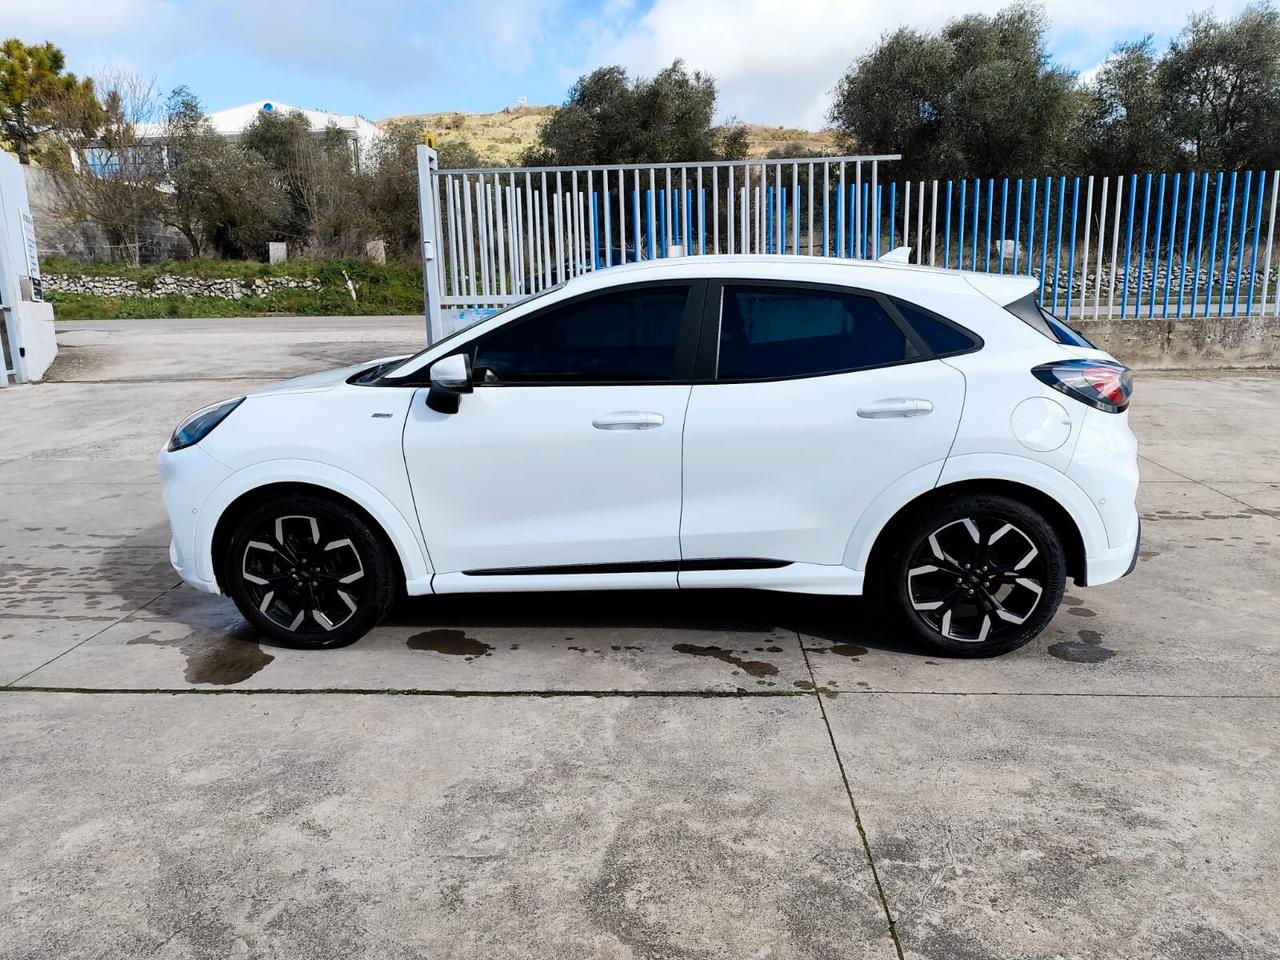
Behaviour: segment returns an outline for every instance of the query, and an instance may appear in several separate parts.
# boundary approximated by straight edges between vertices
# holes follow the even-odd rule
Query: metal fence
[[[837,256],[852,256],[870,244],[869,225],[881,221],[880,163],[900,159],[895,155],[813,159],[574,167],[431,170],[441,296],[444,307],[491,307],[509,303],[584,272],[623,263],[664,257],[677,245],[690,254],[737,253],[816,253],[821,246]]]
[[[1237,316],[1280,314],[1280,270],[1272,270],[1280,171],[1158,172],[1126,175],[944,180],[882,181],[880,165],[900,158],[892,155],[738,162],[430,171],[432,189],[424,194],[424,235],[435,242],[439,304],[454,309],[499,307],[586,271],[665,256],[677,245],[687,254],[770,253],[873,259],[900,245],[912,247],[912,262],[946,268],[1035,276],[1043,304],[1066,319]]]
[[[882,206],[889,214],[883,237],[890,247],[900,242],[915,247],[914,260],[934,266],[1002,273],[1021,273],[1038,277],[1042,303],[1065,318],[1214,317],[1278,313],[1277,293],[1272,284],[1272,256],[1280,175],[1273,171],[1131,173],[1112,177],[1083,176],[890,183],[882,185]]]

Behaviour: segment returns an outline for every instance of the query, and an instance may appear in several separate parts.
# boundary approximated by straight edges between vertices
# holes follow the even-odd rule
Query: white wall
[[[0,150],[0,248],[0,300],[14,311],[9,316],[11,327],[8,338],[11,352],[20,354],[23,363],[14,365],[20,370],[24,365],[27,379],[41,378],[56,354],[52,307],[40,301],[40,273],[36,241],[23,168],[12,154]]]

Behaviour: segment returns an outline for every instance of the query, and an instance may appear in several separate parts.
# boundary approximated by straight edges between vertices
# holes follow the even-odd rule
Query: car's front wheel
[[[232,533],[224,559],[222,584],[246,619],[271,640],[286,647],[331,648],[351,644],[374,626],[388,611],[395,595],[393,567],[387,548],[367,519],[340,502],[305,494],[289,494],[270,499],[253,507],[240,519]]]
[[[1066,582],[1066,559],[1061,542],[1050,524],[1037,511],[1016,500],[996,495],[961,495],[927,509],[900,528],[885,571],[887,600],[898,621],[926,644],[954,656],[979,657],[999,655],[1025,645],[1047,626],[1061,602]]]

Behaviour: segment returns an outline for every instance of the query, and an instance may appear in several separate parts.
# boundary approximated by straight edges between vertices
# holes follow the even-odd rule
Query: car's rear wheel
[[[1050,524],[1035,510],[1016,500],[996,495],[961,495],[923,511],[899,529],[885,569],[887,599],[897,620],[928,646],[955,656],[982,657],[1002,654],[1026,644],[1047,626],[1061,602],[1066,582],[1066,557],[1060,540]]]
[[[275,497],[250,509],[238,522],[230,538],[223,566],[222,584],[248,622],[277,644],[305,648],[331,648],[349,645],[373,627],[388,611],[395,594],[393,567],[387,547],[367,519],[341,503],[318,496],[299,494]]]

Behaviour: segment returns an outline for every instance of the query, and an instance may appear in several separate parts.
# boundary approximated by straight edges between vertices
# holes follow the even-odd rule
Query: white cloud
[[[620,63],[636,74],[651,74],[679,57],[717,77],[722,117],[791,126],[821,127],[833,85],[856,57],[870,48],[883,33],[904,24],[928,30],[969,9],[992,13],[1010,0],[916,0],[908,5],[869,0],[585,0],[540,0],[61,0],[0,0],[5,6],[3,33],[34,41],[50,39],[65,47],[71,69],[83,74],[121,66],[145,75],[173,73],[172,82],[188,79],[173,65],[196,53],[263,65],[267,76],[285,75],[357,88],[373,116],[390,100],[407,110],[427,92],[440,109],[475,104],[477,90],[486,95],[508,83],[517,94],[537,91],[553,101],[581,74],[601,64]],[[1083,71],[1095,67],[1115,42],[1153,32],[1163,43],[1204,0],[1170,0],[1161,4],[1131,0],[1048,0],[1052,49],[1060,61]],[[217,106],[220,93],[207,79],[199,94]],[[1243,4],[1233,0],[1218,9],[1231,13]]]
[[[147,74],[191,52],[230,52],[303,73],[340,78],[375,90],[408,78],[418,79],[461,66],[465,71],[487,66],[518,71],[526,67],[560,5],[560,0],[476,0],[472,2],[397,0],[197,0],[188,3],[177,0],[8,0],[21,8],[6,12],[4,31],[33,43],[50,38],[76,57],[75,71],[90,74],[107,65],[128,66]]]
[[[579,73],[603,63],[618,63],[648,75],[680,56],[689,67],[709,71],[719,81],[721,114],[755,122],[808,127],[823,125],[831,88],[849,65],[885,32],[904,25],[930,30],[965,12],[993,12],[1006,5],[1008,0],[973,0],[962,5],[934,0],[892,5],[881,0],[657,0],[640,12],[623,5],[602,12],[584,29],[590,40]],[[1087,69],[1100,61],[1117,41],[1136,38],[1149,32],[1163,37],[1179,31],[1190,11],[1204,8],[1198,0],[1176,0],[1159,4],[1126,0],[1052,0],[1046,5],[1051,24],[1051,47],[1068,66]]]

